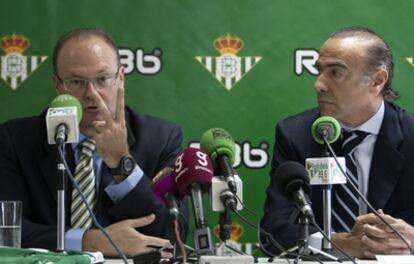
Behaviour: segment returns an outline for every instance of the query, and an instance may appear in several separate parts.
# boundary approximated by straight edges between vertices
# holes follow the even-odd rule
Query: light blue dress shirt
[[[136,165],[132,173],[123,181],[119,183],[111,182],[105,189],[106,194],[111,198],[114,203],[120,200],[128,194],[138,183],[142,178],[144,174],[140,167]],[[84,233],[87,230],[81,229],[69,229],[65,234],[65,250],[82,250],[82,240]],[[95,183],[96,192],[100,191],[99,190],[100,179],[102,178],[102,164],[103,162],[96,149],[93,153],[94,168],[96,180]],[[75,160],[76,162],[80,159],[81,151],[78,146],[86,137],[84,134],[80,133],[79,142],[71,144],[75,154]]]

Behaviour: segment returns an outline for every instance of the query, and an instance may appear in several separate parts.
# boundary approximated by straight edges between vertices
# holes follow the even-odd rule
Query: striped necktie
[[[359,197],[357,193],[348,181],[346,182],[348,183],[335,186],[334,189],[334,194],[332,216],[332,227],[336,232],[345,231],[349,232],[353,226],[356,218],[359,214]],[[357,147],[365,138],[369,133],[361,131],[352,131],[350,132],[344,131],[342,139],[342,155],[345,156],[348,178],[359,190],[359,181],[354,153]]]
[[[86,139],[80,144],[81,148],[81,155],[76,165],[74,178],[78,185],[81,191],[84,195],[90,207],[93,212],[95,205],[95,176],[93,168],[93,161],[92,154],[95,149],[95,141],[92,139]],[[82,200],[77,189],[73,188],[72,192],[71,215],[71,224],[72,228],[80,228],[87,229],[92,226],[92,219],[88,212],[84,202]]]

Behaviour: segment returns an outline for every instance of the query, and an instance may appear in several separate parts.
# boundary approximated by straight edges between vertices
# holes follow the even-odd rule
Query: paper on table
[[[414,264],[414,256],[410,255],[376,255],[376,257],[379,263],[382,264]]]

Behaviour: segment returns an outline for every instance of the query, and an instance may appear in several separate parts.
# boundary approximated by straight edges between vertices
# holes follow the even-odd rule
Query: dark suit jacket
[[[52,249],[56,249],[57,237],[57,171],[56,167],[57,153],[57,145],[48,145],[47,140],[45,117],[45,111],[40,116],[13,120],[2,124],[0,128],[0,200],[19,200],[23,202],[22,237],[22,247],[34,247]],[[108,172],[107,166],[103,163],[103,173],[98,192],[97,217],[102,226],[106,226],[124,219],[141,217],[152,213],[156,214],[156,219],[151,225],[138,229],[142,233],[155,236],[171,238],[169,216],[165,206],[158,202],[152,193],[150,185],[151,180],[162,168],[173,165],[176,156],[181,149],[182,137],[181,129],[173,124],[157,118],[144,116],[137,113],[126,107],[125,115],[128,131],[128,141],[130,152],[144,173],[144,177],[140,181],[123,199],[115,203],[105,193],[104,189],[112,180],[112,176]],[[66,226],[70,225],[70,207],[72,184],[66,181]],[[186,203],[181,208],[181,228],[184,237],[187,229],[188,213]],[[75,165],[73,151],[71,145],[67,143],[66,148],[67,158],[73,174]]]
[[[413,225],[414,221],[414,115],[386,101],[384,117],[375,145],[371,164],[368,188],[368,200],[376,210],[382,208],[387,214],[400,218]],[[274,148],[274,156],[272,162],[271,175],[280,164],[286,161],[291,160],[305,164],[306,158],[315,157],[321,157],[321,146],[314,141],[311,134],[312,123],[320,116],[318,109],[313,109],[283,120],[276,127],[276,142]],[[287,200],[277,187],[272,177],[267,192],[264,215],[261,221],[262,228],[271,233],[276,239],[287,247],[295,246],[298,236],[298,228],[293,219],[296,213],[296,207]],[[323,226],[323,203],[321,187],[312,186],[311,202],[318,225]],[[269,244],[267,248],[273,252],[279,252]],[[332,148],[339,149],[338,142]]]

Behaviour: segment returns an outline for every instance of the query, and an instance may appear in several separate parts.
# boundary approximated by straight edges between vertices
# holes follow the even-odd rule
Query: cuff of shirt
[[[78,251],[82,251],[82,240],[85,230],[86,229],[69,229],[65,234],[65,250],[71,250]]]
[[[114,181],[105,188],[105,191],[110,198],[111,198],[113,202],[116,202],[120,200],[128,194],[138,183],[142,178],[144,174],[143,172],[138,165],[136,165],[133,171],[126,179],[119,183],[115,183]]]

